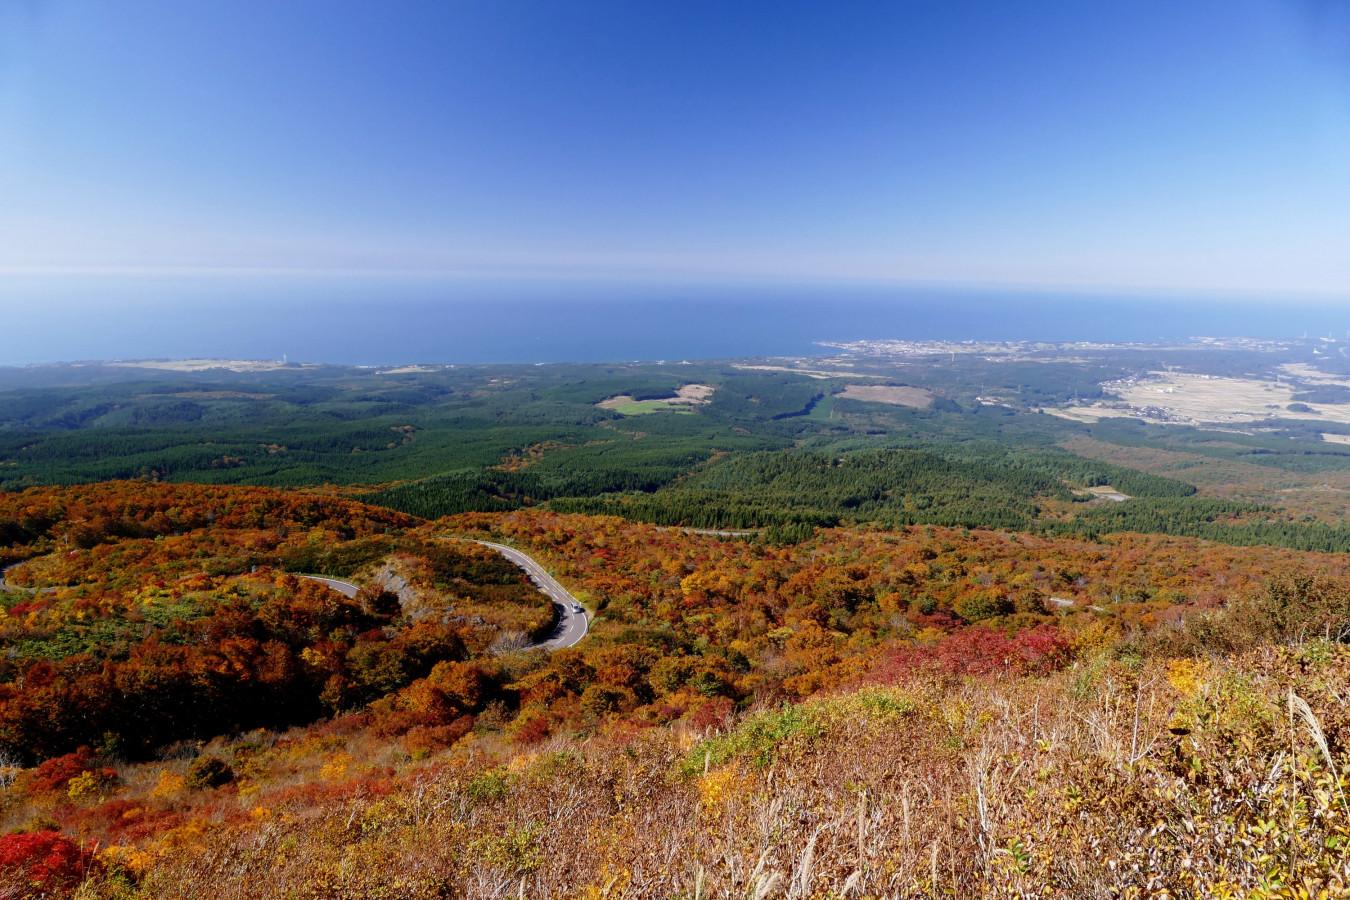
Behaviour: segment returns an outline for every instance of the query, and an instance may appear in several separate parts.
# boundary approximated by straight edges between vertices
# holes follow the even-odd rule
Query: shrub
[[[536,715],[524,722],[515,732],[514,739],[518,743],[527,745],[537,743],[549,735],[551,728],[549,720],[546,716]]]
[[[544,859],[539,840],[543,829],[533,823],[510,828],[502,835],[484,835],[471,842],[470,851],[490,865],[514,877],[531,872],[539,868]]]
[[[223,760],[213,755],[203,755],[194,760],[189,767],[186,776],[186,782],[189,787],[196,789],[216,788],[229,783],[234,780],[235,774],[231,767]]]
[[[719,766],[733,759],[747,758],[760,767],[768,766],[785,746],[795,740],[808,740],[820,735],[821,727],[806,705],[792,705],[781,709],[757,713],[745,719],[729,732],[700,742],[689,753],[680,766],[681,773],[687,775],[699,774],[705,766]]]
[[[507,771],[501,768],[495,768],[482,773],[472,779],[466,787],[465,791],[468,797],[477,804],[490,803],[501,799],[507,795],[511,785],[511,776]]]
[[[704,669],[696,673],[689,681],[689,685],[700,694],[709,697],[717,696],[729,690],[729,684],[716,672],[708,669]]]
[[[35,793],[60,790],[66,787],[71,780],[90,768],[92,764],[92,755],[88,747],[82,747],[75,751],[49,759],[38,765],[29,778],[27,785],[30,792]]]
[[[580,706],[584,715],[591,719],[597,719],[609,713],[628,708],[634,704],[631,692],[623,688],[617,688],[593,683],[583,691],[580,700]]]
[[[1340,643],[1350,638],[1350,585],[1341,579],[1303,575],[1284,575],[1272,579],[1263,590],[1250,592],[1235,599],[1222,609],[1188,615],[1179,625],[1157,629],[1140,642],[1140,651],[1174,655],[1237,654],[1266,643],[1296,643],[1319,638]]]
[[[1010,675],[1045,675],[1064,667],[1073,658],[1072,643],[1067,635],[1054,626],[1042,625],[1009,636],[990,628],[978,626],[967,628],[944,637],[931,647],[909,644],[897,648],[884,658],[874,671],[872,680],[888,684],[899,682],[919,673],[953,676]]]
[[[93,872],[96,865],[91,855],[69,838],[55,831],[40,831],[8,834],[0,838],[0,896],[32,896],[54,891],[67,892]]]
[[[67,786],[67,795],[73,801],[82,801],[101,796],[117,783],[118,779],[115,771],[109,767],[96,770],[86,770],[68,781]]]
[[[658,659],[652,664],[648,677],[649,684],[660,694],[672,693],[685,684],[695,671],[695,660],[681,656],[666,656]]]
[[[714,697],[699,705],[689,716],[689,721],[692,726],[701,730],[725,727],[735,709],[735,703],[727,697]]]
[[[403,737],[404,748],[413,759],[420,759],[447,748],[471,731],[475,720],[473,716],[460,717],[447,725],[428,725],[413,727]]]
[[[955,612],[968,622],[975,622],[1011,613],[1016,609],[1014,603],[1006,597],[996,596],[989,594],[980,594],[961,599],[954,605]]]

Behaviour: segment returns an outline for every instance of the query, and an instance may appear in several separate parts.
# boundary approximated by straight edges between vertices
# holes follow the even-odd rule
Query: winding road
[[[534,559],[521,551],[508,546],[478,539],[476,543],[494,550],[511,562],[523,569],[540,590],[548,596],[558,611],[558,618],[553,631],[545,640],[534,646],[551,651],[573,646],[586,636],[589,627],[587,614],[577,599],[558,582]]]
[[[352,582],[340,579],[322,576],[295,573],[296,577],[321,583],[349,598],[354,598],[359,591],[359,586]]]
[[[487,541],[475,540],[478,544],[492,549],[523,570],[543,593],[549,597],[558,613],[555,627],[547,638],[530,646],[550,651],[558,650],[575,645],[587,635],[589,627],[588,616],[578,600],[529,555],[512,547]],[[347,580],[323,576],[296,573],[298,577],[321,583],[350,598],[356,596],[360,589],[358,585]],[[15,563],[0,569],[0,591],[8,590],[41,593],[58,590],[54,587],[38,588],[11,586],[6,583],[5,574],[20,563]]]
[[[554,629],[546,639],[530,646],[549,651],[558,650],[575,645],[587,635],[589,626],[587,614],[577,599],[555,579],[534,559],[521,551],[506,545],[480,540],[474,542],[495,551],[524,571],[543,593],[549,597],[558,614]],[[302,578],[322,583],[348,597],[355,597],[360,587],[349,581],[328,577],[312,575],[297,575]]]
[[[7,573],[26,561],[21,561],[9,565],[0,570],[0,591],[22,592],[33,593],[49,593],[54,592],[60,588],[57,587],[49,587],[37,588],[8,584],[5,579]]]

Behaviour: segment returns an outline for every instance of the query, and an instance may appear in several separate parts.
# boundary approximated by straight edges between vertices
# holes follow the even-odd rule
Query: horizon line
[[[1216,302],[1227,300],[1296,300],[1350,303],[1350,288],[1253,287],[1218,285],[1173,285],[1147,282],[1114,284],[1078,281],[974,279],[810,273],[782,273],[706,270],[665,270],[643,266],[624,269],[565,266],[358,267],[141,265],[94,265],[72,266],[0,266],[0,278],[74,278],[97,277],[228,279],[232,278],[333,279],[484,282],[584,282],[646,284],[653,283],[758,286],[846,286],[863,288],[950,291],[1048,292],[1076,296],[1136,296],[1140,299],[1188,299]]]

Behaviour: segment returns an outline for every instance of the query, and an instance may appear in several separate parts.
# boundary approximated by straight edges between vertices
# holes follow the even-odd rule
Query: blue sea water
[[[829,351],[816,342],[868,339],[1075,340],[1126,341],[1176,340],[1199,335],[1273,337],[1350,334],[1350,303],[1112,295],[860,285],[770,284],[519,282],[475,280],[215,278],[130,278],[114,276],[71,283],[11,278],[0,284],[0,364],[107,359],[214,357],[361,364],[673,360],[822,354]]]

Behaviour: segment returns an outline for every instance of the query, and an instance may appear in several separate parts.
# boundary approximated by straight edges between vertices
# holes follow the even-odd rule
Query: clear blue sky
[[[1350,295],[1350,5],[1328,0],[881,2],[340,2],[336,0],[0,0],[0,276],[80,281],[107,270],[227,279],[237,272],[342,273],[370,277],[845,279]]]

